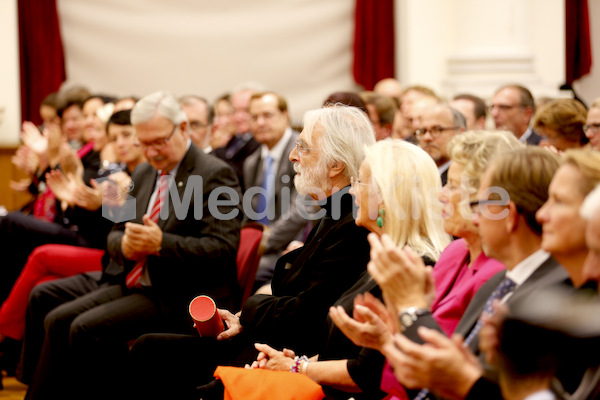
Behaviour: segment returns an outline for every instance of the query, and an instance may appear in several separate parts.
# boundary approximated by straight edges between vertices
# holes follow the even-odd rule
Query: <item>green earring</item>
[[[378,213],[379,215],[376,221],[378,227],[382,228],[384,224],[384,220],[383,218],[385,214],[385,210],[383,209],[379,209]]]

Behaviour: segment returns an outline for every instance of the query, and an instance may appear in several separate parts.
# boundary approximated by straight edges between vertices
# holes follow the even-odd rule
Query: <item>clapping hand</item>
[[[383,303],[369,293],[356,295],[354,302],[353,318],[349,316],[341,306],[331,307],[329,315],[338,328],[357,346],[371,348],[380,351],[384,344],[391,341],[393,337],[394,327],[391,316]]]

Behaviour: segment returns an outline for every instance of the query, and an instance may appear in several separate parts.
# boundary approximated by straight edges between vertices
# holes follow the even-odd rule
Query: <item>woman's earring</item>
[[[376,222],[378,226],[378,227],[382,228],[384,224],[384,220],[383,218],[385,214],[385,210],[383,209],[379,209],[378,213],[379,215],[377,219],[376,218]]]

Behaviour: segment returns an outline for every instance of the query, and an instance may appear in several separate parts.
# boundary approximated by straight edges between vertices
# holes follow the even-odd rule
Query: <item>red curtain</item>
[[[355,81],[367,90],[371,90],[378,81],[385,78],[394,77],[394,0],[356,0],[355,22],[354,55],[353,71]]]
[[[37,124],[42,123],[39,114],[39,105],[46,95],[59,89],[61,84],[66,78],[63,49],[56,5],[56,0],[18,0],[18,6],[20,53],[20,71],[22,119],[32,121]]]
[[[566,82],[569,86],[574,81],[589,73],[591,69],[592,61],[588,5],[588,0],[565,0],[566,22]]]

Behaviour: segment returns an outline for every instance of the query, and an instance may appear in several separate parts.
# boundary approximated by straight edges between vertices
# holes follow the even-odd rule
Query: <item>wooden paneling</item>
[[[12,164],[11,159],[17,148],[0,148],[0,204],[10,211],[18,210],[32,198],[28,193],[21,193],[13,191],[10,187],[9,184],[11,180],[17,181],[27,176]]]

